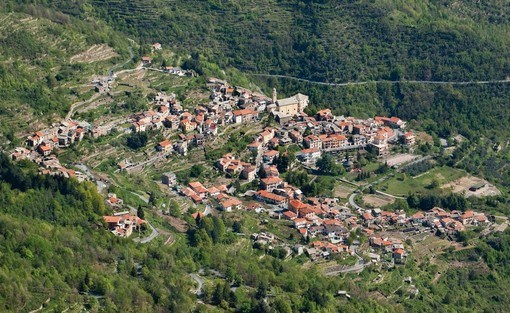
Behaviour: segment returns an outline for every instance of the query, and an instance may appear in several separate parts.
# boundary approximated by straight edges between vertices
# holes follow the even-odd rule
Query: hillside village
[[[41,174],[59,175],[84,180],[94,179],[90,175],[61,165],[55,153],[89,136],[95,138],[108,135],[113,131],[120,133],[143,133],[149,131],[165,131],[167,138],[157,144],[155,159],[168,158],[174,154],[186,156],[191,149],[201,149],[220,134],[221,130],[230,125],[250,125],[269,118],[276,123],[265,127],[247,146],[243,157],[229,152],[215,161],[215,168],[229,178],[238,177],[244,184],[257,182],[258,190],[250,190],[238,197],[233,184],[222,183],[205,186],[200,181],[192,181],[186,186],[181,186],[173,172],[163,174],[162,183],[196,205],[205,205],[207,211],[194,213],[194,219],[210,214],[212,208],[227,212],[238,210],[253,210],[259,212],[269,212],[271,217],[290,222],[305,242],[311,242],[306,252],[311,260],[328,259],[334,254],[358,255],[352,239],[353,234],[363,234],[369,238],[371,260],[378,263],[385,254],[392,264],[404,263],[409,251],[402,240],[406,235],[430,232],[439,235],[453,236],[471,226],[487,226],[491,223],[484,214],[468,210],[447,212],[437,207],[410,215],[402,211],[392,212],[348,206],[339,202],[337,198],[306,197],[301,190],[283,180],[275,163],[282,153],[278,148],[293,145],[300,147],[295,159],[305,168],[315,169],[317,161],[326,154],[336,154],[351,150],[361,154],[371,152],[381,164],[391,155],[393,147],[403,147],[412,151],[416,143],[416,137],[413,131],[407,129],[406,122],[397,117],[376,116],[368,119],[335,116],[330,109],[323,109],[311,117],[304,112],[310,102],[307,95],[299,94],[279,100],[275,88],[270,97],[239,87],[230,86],[227,82],[216,78],[209,78],[206,85],[211,92],[208,103],[185,110],[174,94],[159,93],[151,100],[153,109],[131,114],[104,125],[95,125],[70,119],[34,133],[26,139],[26,146],[17,148],[10,154],[13,160],[29,159],[39,165]],[[109,228],[116,236],[127,237],[146,222],[125,210],[121,200],[110,194],[106,202],[115,210],[114,215],[103,217]],[[150,163],[134,164],[126,159],[117,164],[121,172]],[[346,158],[341,165],[348,171],[357,171],[350,159]],[[150,59],[143,60],[144,65],[150,64]],[[258,205],[249,200],[258,201]]]
[[[510,105],[508,13],[502,1],[421,1],[193,1],[131,0],[29,1],[4,0],[0,4],[0,151],[0,252],[1,267],[0,312],[350,312],[506,312],[510,306],[510,229],[510,141],[508,137]]]

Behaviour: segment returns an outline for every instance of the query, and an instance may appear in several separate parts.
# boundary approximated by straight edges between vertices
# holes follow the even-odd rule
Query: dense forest
[[[0,263],[0,310],[7,312],[27,312],[38,307],[48,299],[47,309],[60,311],[82,305],[92,312],[188,312],[192,310],[199,312],[219,311],[238,312],[430,312],[437,310],[503,312],[510,304],[510,299],[506,291],[510,288],[510,233],[481,237],[477,232],[471,232],[463,237],[467,245],[477,244],[475,248],[439,255],[443,262],[453,262],[463,266],[453,266],[431,284],[430,280],[438,270],[436,265],[420,258],[413,258],[403,266],[389,272],[391,278],[386,284],[371,286],[371,281],[379,273],[368,267],[360,276],[348,275],[342,278],[329,278],[322,276],[317,268],[302,269],[300,258],[288,262],[281,259],[286,256],[277,251],[254,249],[247,239],[239,237],[232,231],[241,232],[249,231],[248,222],[233,216],[207,217],[191,222],[191,229],[171,247],[158,243],[147,245],[136,244],[129,239],[116,238],[106,231],[100,215],[107,211],[101,197],[91,184],[36,174],[32,165],[28,163],[14,165],[3,154],[0,158]],[[187,275],[200,269],[215,270],[223,278],[205,286],[203,300],[207,304],[196,306],[192,279]],[[419,297],[409,298],[406,293],[397,293],[394,300],[374,299],[373,293],[385,294],[407,275],[412,275],[420,291]],[[348,290],[353,297],[350,301],[334,297],[337,290]]]
[[[143,42],[151,43],[157,41],[179,48],[193,49],[211,56],[221,67],[232,66],[248,71],[294,75],[322,81],[348,81],[382,79],[475,80],[503,78],[510,73],[508,25],[508,2],[499,0],[483,1],[342,1],[324,0],[318,1],[274,0],[208,1],[114,0],[108,2],[93,0],[70,1],[46,0],[33,3],[44,3],[71,15],[100,17],[119,30],[135,35]]]

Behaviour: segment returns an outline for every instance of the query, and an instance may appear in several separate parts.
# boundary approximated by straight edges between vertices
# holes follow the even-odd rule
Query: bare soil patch
[[[342,184],[338,184],[335,188],[334,191],[334,195],[335,197],[347,199],[348,197],[355,189],[354,187],[350,187]]]
[[[388,166],[393,166],[397,165],[397,166],[414,160],[415,159],[419,158],[419,156],[410,154],[398,154],[388,158],[386,162],[387,162]]]
[[[425,132],[418,132],[416,135],[417,138],[416,138],[418,142],[424,142],[433,143],[433,139],[431,135],[430,135]]]
[[[396,200],[393,198],[381,195],[375,195],[369,194],[371,195],[364,195],[362,199],[364,203],[373,207],[382,207],[389,204],[391,204]]]
[[[185,233],[188,229],[188,224],[183,220],[172,216],[160,214],[158,212],[158,215],[165,219],[169,222],[171,226],[175,228],[175,230],[181,233]]]
[[[477,177],[471,176],[466,176],[454,181],[444,185],[440,188],[447,189],[451,189],[455,193],[465,193],[466,197],[473,196],[477,197],[490,196],[494,196],[502,194],[496,187],[485,180]],[[483,186],[476,190],[471,190],[469,189],[474,186]]]
[[[107,45],[103,44],[101,45],[93,45],[87,50],[71,57],[70,60],[71,63],[91,63],[100,61],[104,61],[119,55],[110,47]]]

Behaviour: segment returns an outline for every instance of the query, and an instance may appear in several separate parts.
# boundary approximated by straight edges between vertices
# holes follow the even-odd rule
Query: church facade
[[[275,111],[279,113],[279,115],[287,117],[291,117],[296,115],[300,115],[309,104],[309,97],[300,93],[288,98],[277,100],[277,96],[276,89],[273,89],[272,100],[274,104],[267,108],[274,112]]]

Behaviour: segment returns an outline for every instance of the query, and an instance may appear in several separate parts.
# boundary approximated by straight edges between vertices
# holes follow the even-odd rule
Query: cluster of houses
[[[132,215],[128,212],[121,212],[115,213],[111,216],[103,216],[103,218],[108,225],[108,229],[116,236],[120,237],[125,238],[129,237],[134,231],[140,231],[142,225],[147,222],[140,218],[135,215]]]
[[[106,202],[114,211],[113,215],[107,216],[103,216],[103,218],[107,224],[108,228],[114,235],[119,237],[126,238],[130,236],[134,231],[142,231],[142,225],[147,222],[134,214],[129,211],[131,210],[125,211],[125,208],[123,200],[117,197],[117,195],[113,193],[109,193],[106,198]]]
[[[338,254],[344,252],[352,255],[352,252],[347,245],[343,244],[335,244],[330,242],[324,241],[314,241],[309,248],[306,249],[306,252],[313,262],[320,259],[329,259],[333,255]]]
[[[369,244],[375,251],[381,253],[379,254],[373,253],[370,255],[372,260],[376,262],[380,260],[380,254],[387,254],[391,253],[391,257],[395,264],[400,264],[404,263],[407,256],[407,252],[405,251],[403,241],[397,238],[379,237],[374,236],[369,238]]]
[[[26,139],[26,145],[30,148],[34,149],[44,156],[50,155],[53,149],[67,147],[74,143],[83,140],[85,134],[91,130],[91,126],[88,122],[68,120],[55,124],[51,127],[34,133]]]
[[[443,234],[450,235],[465,230],[466,226],[486,226],[490,223],[489,220],[485,214],[469,210],[462,212],[454,210],[449,212],[435,206],[434,208],[426,212],[418,212],[411,217],[412,221],[415,223],[422,224],[436,230],[438,234]]]
[[[216,207],[221,210],[226,212],[230,212],[234,210],[243,208],[242,202],[238,199],[232,196],[231,196],[234,190],[224,185],[210,186],[212,187],[207,188],[199,182],[190,182],[187,187],[181,188],[178,192],[183,196],[189,198],[194,204],[199,204],[207,202],[208,204],[212,202],[217,205]]]
[[[416,141],[416,137],[414,133],[410,131],[404,132],[407,123],[396,117],[389,118],[377,116],[369,119],[357,119],[352,117],[336,116],[332,114],[330,109],[325,109],[320,111],[314,116],[308,116],[304,113],[291,120],[285,121],[277,131],[276,136],[281,143],[291,142],[300,145],[304,149],[297,155],[303,162],[314,162],[321,157],[321,153],[328,152],[342,151],[352,149],[362,149],[368,146],[375,150],[378,157],[383,158],[389,156],[391,144],[401,144],[409,147],[414,145]]]
[[[11,151],[10,156],[12,160],[29,160],[39,165],[41,174],[58,175],[68,178],[73,177],[81,181],[86,180],[87,176],[81,172],[69,169],[62,165],[54,153],[55,150],[67,147],[76,142],[82,141],[84,137],[92,128],[90,124],[80,121],[69,120],[54,124],[50,127],[36,132],[26,138],[25,147],[16,147]]]

